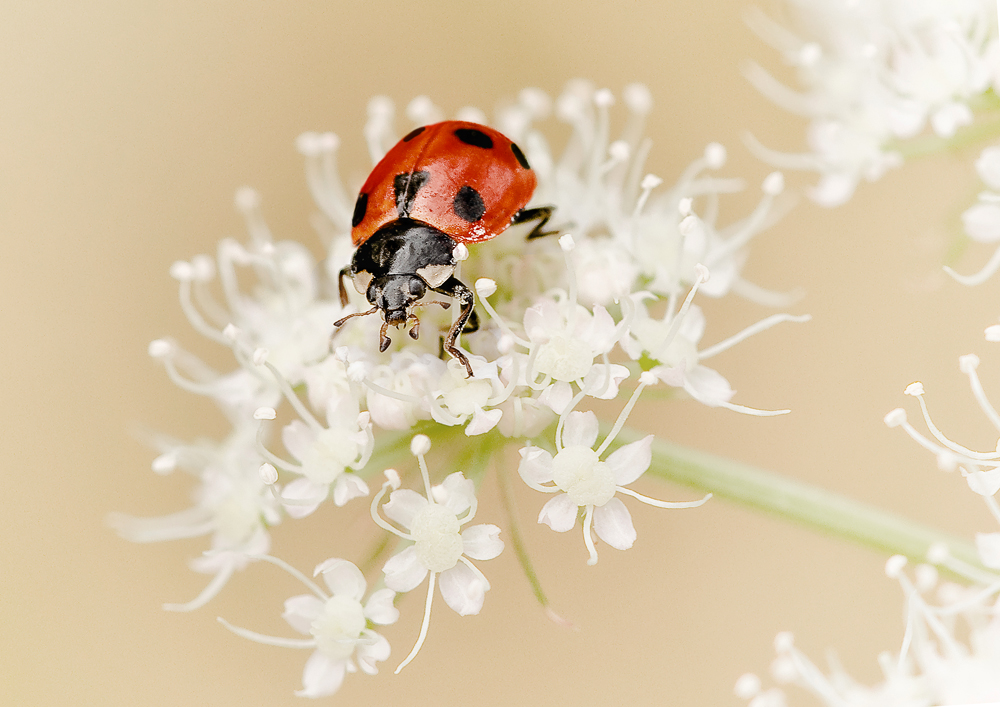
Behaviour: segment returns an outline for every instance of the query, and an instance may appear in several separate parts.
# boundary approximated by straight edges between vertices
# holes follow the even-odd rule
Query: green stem
[[[935,542],[946,542],[953,557],[977,567],[982,567],[974,547],[965,539],[939,531],[869,505],[864,504],[808,484],[790,479],[739,462],[655,439],[652,450],[652,463],[646,475],[677,483],[737,503],[836,537],[853,541],[880,552],[905,555],[913,562],[925,562],[928,549]],[[642,435],[630,430],[623,430],[619,437],[622,442],[639,439]]]
[[[1000,138],[1000,120],[994,118],[981,120],[960,130],[952,137],[946,138],[933,135],[906,140],[893,140],[886,145],[885,150],[899,153],[906,160],[961,150],[970,146],[982,144]]]

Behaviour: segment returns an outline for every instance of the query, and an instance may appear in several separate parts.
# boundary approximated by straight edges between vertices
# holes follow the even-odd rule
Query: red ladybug
[[[444,339],[444,349],[465,366],[470,377],[473,371],[466,357],[455,345],[459,333],[479,328],[474,313],[474,292],[454,276],[457,263],[454,252],[458,243],[475,243],[492,239],[513,224],[538,220],[528,239],[551,234],[542,230],[552,214],[553,206],[524,209],[538,182],[521,149],[499,131],[472,122],[446,121],[414,129],[392,148],[375,167],[358,194],[352,220],[352,241],[357,248],[350,265],[341,270],[338,280],[341,305],[348,305],[344,277],[350,276],[358,292],[365,294],[373,309],[345,317],[333,324],[339,328],[348,318],[382,312],[384,317],[380,339],[380,351],[385,351],[391,342],[386,332],[389,325],[398,327],[412,320],[411,338],[419,337],[419,321],[412,310],[428,289],[458,299],[462,311]]]

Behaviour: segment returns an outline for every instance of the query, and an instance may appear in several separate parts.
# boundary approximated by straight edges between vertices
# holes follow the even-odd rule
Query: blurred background
[[[104,524],[110,510],[153,516],[188,506],[189,479],[155,477],[148,468],[154,454],[129,432],[141,425],[186,438],[220,435],[226,424],[209,403],[177,390],[145,352],[149,340],[166,335],[197,342],[181,312],[168,268],[174,260],[213,252],[220,237],[244,237],[232,194],[244,184],[256,187],[275,237],[300,240],[319,252],[295,137],[305,130],[335,131],[342,138],[341,171],[355,187],[370,167],[361,133],[370,96],[388,94],[402,107],[424,93],[450,114],[470,103],[486,110],[530,85],[556,95],[566,81],[580,76],[617,93],[634,80],[647,84],[656,102],[646,132],[655,141],[648,168],[671,183],[710,140],[725,143],[732,157],[721,173],[747,179],[748,192],[724,203],[723,221],[748,213],[770,168],[752,159],[740,141],[748,129],[769,146],[796,152],[803,146],[803,123],[765,102],[740,74],[751,57],[781,71],[776,58],[743,24],[744,0],[649,2],[385,2],[13,2],[5,3],[0,30],[0,271],[6,510],[0,550],[0,680],[7,705],[294,705],[307,653],[252,644],[222,629],[215,616],[265,632],[293,635],[280,618],[283,599],[301,589],[274,566],[256,566],[238,575],[220,597],[194,615],[165,613],[160,604],[193,598],[207,580],[185,566],[205,545],[204,539],[137,547],[118,538]],[[422,654],[398,677],[391,659],[377,677],[351,676],[333,702],[421,704],[739,704],[731,685],[745,671],[767,672],[775,632],[789,629],[818,661],[829,646],[857,678],[875,681],[877,652],[898,649],[903,627],[900,590],[881,573],[885,557],[716,501],[696,511],[669,512],[630,503],[640,539],[626,554],[604,549],[599,565],[588,568],[578,533],[560,536],[534,523],[540,501],[533,493],[516,497],[530,549],[554,608],[580,629],[561,629],[541,613],[511,551],[483,567],[493,584],[481,616],[460,618],[439,603]],[[814,315],[810,325],[782,325],[713,360],[738,391],[734,403],[794,410],[786,417],[759,420],[686,402],[640,407],[632,423],[675,441],[778,471],[960,534],[997,528],[959,477],[937,472],[932,458],[881,419],[894,406],[916,407],[901,391],[914,379],[924,381],[938,424],[980,448],[996,444],[957,367],[958,355],[980,352],[986,390],[1000,391],[1000,358],[989,352],[981,331],[997,320],[998,280],[970,291],[940,277],[940,265],[958,233],[958,216],[979,189],[969,153],[925,159],[862,189],[846,207],[828,212],[805,201],[752,245],[747,276],[766,287],[807,291],[792,311]],[[357,556],[342,535],[363,518],[363,509],[284,524],[275,530],[275,553],[306,571],[330,555]],[[719,341],[771,311],[733,299],[709,303],[707,342]],[[416,638],[424,592],[405,597],[401,622],[385,631],[399,659]],[[642,481],[637,490],[662,498],[691,499],[693,492]],[[987,254],[973,250],[955,263],[964,271],[976,270]],[[496,484],[487,486],[481,508],[495,507]],[[802,188],[812,177],[789,174],[790,187]]]

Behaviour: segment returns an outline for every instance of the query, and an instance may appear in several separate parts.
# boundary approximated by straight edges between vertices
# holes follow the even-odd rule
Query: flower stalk
[[[915,562],[925,562],[929,548],[936,543],[946,543],[952,556],[977,567],[981,566],[975,547],[964,539],[909,520],[903,517],[803,482],[785,477],[730,459],[656,439],[652,443],[652,462],[647,475],[713,494],[716,498],[728,500],[823,533],[857,543],[879,552],[903,555]],[[640,439],[642,434],[626,428],[618,436],[624,442]]]

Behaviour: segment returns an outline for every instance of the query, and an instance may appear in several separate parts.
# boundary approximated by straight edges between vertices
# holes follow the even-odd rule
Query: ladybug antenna
[[[334,322],[333,326],[338,327],[342,326],[346,321],[354,317],[364,316],[372,314],[380,309],[376,306],[369,310],[364,312],[359,312],[351,314],[340,319]]]

